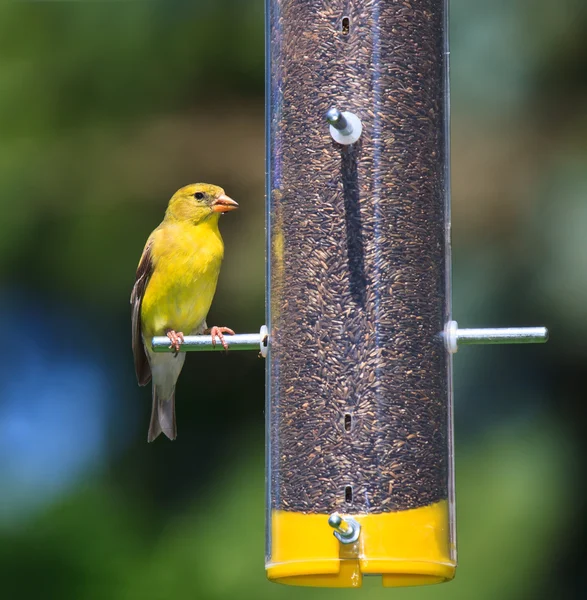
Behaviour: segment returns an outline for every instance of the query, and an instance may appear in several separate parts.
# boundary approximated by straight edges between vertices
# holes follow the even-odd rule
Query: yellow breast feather
[[[216,219],[211,219],[195,226],[189,223],[176,223],[164,225],[154,232],[152,250],[153,272],[143,299],[141,314],[144,335],[163,335],[170,329],[188,334],[200,326],[205,319],[210,307],[215,292],[224,250]]]

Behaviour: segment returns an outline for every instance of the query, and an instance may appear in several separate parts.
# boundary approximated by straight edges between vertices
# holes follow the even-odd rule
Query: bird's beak
[[[212,211],[222,213],[234,210],[238,208],[238,203],[226,195],[222,194],[213,202],[212,207]]]

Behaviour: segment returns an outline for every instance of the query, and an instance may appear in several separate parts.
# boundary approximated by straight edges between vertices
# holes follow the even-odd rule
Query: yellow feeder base
[[[457,562],[450,557],[455,554],[450,542],[449,511],[447,500],[432,505],[410,510],[387,513],[349,515],[361,524],[361,533],[357,543],[348,545],[341,544],[333,535],[327,523],[328,515],[299,513],[277,510],[272,511],[271,536],[272,541],[271,560],[266,566],[268,578],[273,581],[290,585],[328,587],[361,587],[363,574],[382,575],[383,585],[387,587],[426,585],[444,582],[454,577]]]

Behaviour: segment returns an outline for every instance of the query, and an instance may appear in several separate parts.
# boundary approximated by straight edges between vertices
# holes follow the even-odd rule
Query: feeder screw
[[[330,125],[330,133],[333,139],[337,142],[344,145],[350,145],[358,140],[362,132],[362,122],[356,115],[350,112],[342,112],[338,109],[332,106],[326,113],[326,119]]]
[[[333,535],[343,544],[351,544],[356,542],[359,538],[361,527],[357,521],[349,517],[343,518],[337,513],[332,513],[328,519],[328,523],[334,530]]]

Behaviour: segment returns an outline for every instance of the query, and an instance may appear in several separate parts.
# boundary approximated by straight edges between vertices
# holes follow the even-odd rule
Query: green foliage
[[[212,319],[240,330],[256,331],[264,318],[264,245],[263,2],[235,0],[196,1],[154,0],[129,2],[5,2],[0,4],[0,271],[3,293],[25,292],[39,307],[59,306],[59,318],[82,314],[86,330],[62,332],[81,353],[85,344],[100,349],[105,377],[112,382],[112,444],[100,465],[53,503],[0,530],[0,572],[3,598],[78,600],[197,600],[348,597],[501,600],[535,597],[548,576],[551,562],[573,552],[568,535],[578,518],[571,492],[583,432],[576,430],[584,400],[585,198],[586,115],[584,106],[585,16],[573,1],[455,2],[453,8],[453,204],[455,316],[462,326],[554,324],[549,345],[538,349],[463,349],[455,356],[457,416],[457,487],[459,568],[454,583],[422,589],[385,590],[373,579],[360,592],[289,588],[268,583],[264,575],[264,493],[261,421],[263,401],[262,364],[255,357],[190,356],[177,393],[181,437],[173,444],[145,445],[149,391],[134,388],[130,350],[128,300],[143,243],[161,218],[168,198],[180,185],[199,180],[221,184],[242,208],[221,223],[227,249]],[[16,337],[19,324],[9,323],[7,333]]]

